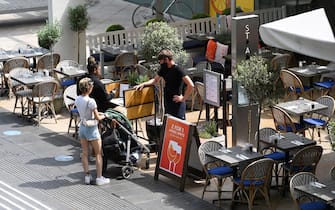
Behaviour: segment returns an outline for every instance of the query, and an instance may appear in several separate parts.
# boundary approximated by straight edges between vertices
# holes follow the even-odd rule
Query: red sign
[[[182,121],[176,118],[168,117],[166,121],[165,132],[162,144],[160,163],[159,168],[180,177],[182,176],[184,165],[189,131],[189,125]]]

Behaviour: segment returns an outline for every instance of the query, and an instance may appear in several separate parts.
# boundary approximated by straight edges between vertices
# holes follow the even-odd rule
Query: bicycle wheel
[[[145,26],[146,22],[151,19],[156,17],[156,12],[154,8],[153,7],[152,9],[150,4],[141,4],[143,5],[139,5],[134,11],[132,15],[132,22],[135,28],[141,27]]]
[[[193,11],[191,7],[185,3],[183,2],[178,1],[172,5],[168,12],[169,12],[171,20],[174,22],[177,18],[175,17],[179,17],[187,19],[191,19],[193,15]]]

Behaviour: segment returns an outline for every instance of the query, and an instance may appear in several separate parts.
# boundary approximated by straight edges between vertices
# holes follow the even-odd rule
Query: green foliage
[[[191,19],[198,19],[210,17],[208,14],[200,13],[196,13],[198,14],[194,14]]]
[[[134,72],[129,72],[127,79],[130,86],[135,86],[136,84],[136,80],[137,80],[139,76],[137,72],[136,71]]]
[[[109,26],[106,30],[106,32],[116,31],[121,30],[125,30],[125,29],[122,25],[118,24],[113,24]]]
[[[222,15],[230,15],[231,11],[230,8],[227,8],[223,10]],[[238,6],[237,8],[236,6],[236,13],[240,13],[244,11]]]
[[[61,27],[59,23],[57,22],[53,24],[46,21],[46,24],[43,26],[41,28],[38,32],[37,36],[38,38],[38,42],[39,46],[44,48],[47,49],[51,49],[52,46],[58,42],[61,36]]]
[[[80,32],[84,31],[86,29],[88,25],[88,15],[86,7],[83,5],[79,5],[73,8],[70,7],[68,11],[68,16],[71,30],[75,31]]]
[[[141,39],[141,45],[140,54],[144,56],[144,57],[148,62],[153,61],[159,52],[163,49],[168,49],[172,51],[177,58],[183,51],[182,48],[182,40],[178,36],[177,29],[171,26],[164,22],[155,22],[147,25]]]
[[[151,23],[160,22],[165,22],[165,20],[160,18],[154,18],[150,19],[147,21],[145,25],[147,26]]]
[[[233,78],[245,89],[249,99],[250,103],[256,103],[262,104],[265,98],[269,96],[272,91],[272,86],[273,80],[272,73],[268,69],[268,65],[265,59],[259,56],[252,56],[247,60],[242,60],[239,64],[238,62],[237,68],[233,74]]]
[[[212,120],[211,120],[209,121],[208,121],[204,124],[200,130],[199,135],[200,138],[208,139],[213,137],[217,137],[218,135],[218,134],[216,129],[217,125],[216,121]]]
[[[136,84],[140,84],[149,80],[149,77],[146,75],[139,75],[136,81]]]
[[[333,121],[329,121],[328,126],[327,124],[329,134],[335,136],[335,121],[331,120]]]

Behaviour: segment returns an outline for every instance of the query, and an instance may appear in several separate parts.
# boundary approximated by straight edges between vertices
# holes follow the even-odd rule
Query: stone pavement
[[[106,175],[112,179],[111,184],[103,186],[84,185],[82,169],[79,156],[80,152],[80,143],[67,134],[67,128],[69,116],[64,108],[57,116],[58,123],[48,119],[43,120],[41,127],[35,127],[28,121],[12,114],[14,99],[0,98],[0,153],[2,157],[0,161],[0,209],[5,209],[4,204],[15,210],[20,207],[24,209],[156,209],[217,209],[211,202],[216,197],[216,193],[206,193],[205,202],[201,200],[202,183],[188,179],[185,192],[179,192],[175,182],[161,175],[158,182],[153,180],[154,162],[153,158],[150,169],[146,170],[142,169],[135,172],[134,176],[129,179],[120,179],[120,168],[115,165],[110,165]],[[100,0],[88,8],[90,23],[86,34],[102,33],[109,24],[121,24],[127,27],[131,27],[130,15],[136,5],[120,0]],[[37,46],[36,34],[43,21],[19,24],[0,25],[0,38],[1,48],[12,49],[28,44]],[[321,179],[327,177],[330,166],[334,165],[335,153],[331,151],[326,141],[323,145],[326,149],[316,173]],[[271,191],[271,197],[274,209],[282,210],[293,208],[293,203],[289,195],[283,198],[279,196],[277,191]],[[71,155],[74,159],[68,162],[59,162],[54,159],[57,155]],[[264,113],[262,120],[262,126],[273,126],[271,116]],[[0,7],[9,2],[28,5],[25,0],[0,1]],[[193,123],[197,117],[198,112],[187,113],[187,119]],[[13,13],[6,16],[0,16],[0,21],[6,22],[8,17],[12,17]],[[225,201],[222,209],[230,209],[230,202]],[[257,205],[255,209],[267,209],[267,206]],[[246,209],[246,205],[239,205],[235,209]],[[39,14],[44,11],[36,11],[31,14]],[[22,18],[28,18],[27,14],[22,14]],[[231,189],[231,184],[227,183],[227,189]],[[93,175],[95,166],[91,163]],[[4,197],[13,202],[4,201]],[[223,197],[231,197],[229,193]]]

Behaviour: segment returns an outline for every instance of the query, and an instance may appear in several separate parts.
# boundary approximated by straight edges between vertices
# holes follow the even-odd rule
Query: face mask
[[[164,62],[164,63],[160,65],[161,67],[161,69],[167,69],[168,67],[167,63]]]

